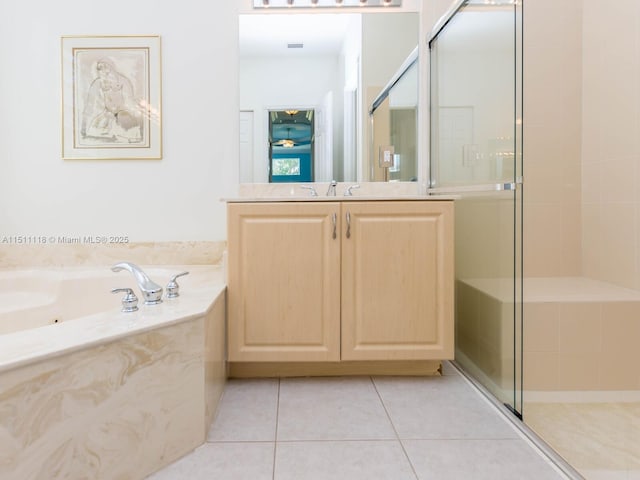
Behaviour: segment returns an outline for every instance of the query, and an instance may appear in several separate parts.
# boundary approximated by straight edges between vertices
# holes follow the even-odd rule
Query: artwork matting
[[[61,40],[62,96],[62,159],[162,159],[161,70],[161,45],[159,36],[115,36],[63,36]]]

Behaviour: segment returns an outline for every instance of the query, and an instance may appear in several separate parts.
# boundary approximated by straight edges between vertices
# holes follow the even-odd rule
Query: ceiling
[[[294,55],[311,55],[338,54],[341,50],[349,24],[360,14],[299,14],[252,14],[239,16],[239,40],[241,56]],[[300,49],[290,49],[286,46],[290,43],[301,43],[305,46]]]

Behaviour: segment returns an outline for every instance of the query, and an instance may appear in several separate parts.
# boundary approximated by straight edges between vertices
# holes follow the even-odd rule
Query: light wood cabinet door
[[[386,201],[382,202],[344,202],[342,206],[342,335],[341,360],[377,360],[452,359],[454,347],[453,289],[453,201]]]
[[[228,320],[229,360],[235,362],[338,361],[340,356],[340,205],[336,202],[284,202],[280,203],[232,203],[228,205],[228,295],[229,303]]]

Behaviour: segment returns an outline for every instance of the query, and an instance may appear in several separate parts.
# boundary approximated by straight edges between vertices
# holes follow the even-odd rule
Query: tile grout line
[[[417,473],[413,464],[410,459],[403,443],[398,433],[395,425],[392,420],[385,404],[372,376],[369,376],[370,380],[377,395],[388,419],[392,427],[397,440],[402,450],[404,455],[408,462],[416,480],[419,480],[419,477]]]
[[[277,400],[276,405],[276,415],[274,443],[273,458],[272,476],[272,480],[275,480],[276,463],[276,459],[278,442],[278,434],[279,412],[280,395],[281,383],[281,378],[278,376]]]
[[[276,443],[283,444],[317,443],[332,443],[341,442],[345,443],[349,442],[356,443],[360,442],[371,443],[388,443],[398,439],[396,438],[351,438],[346,439],[332,438],[326,439],[300,439],[280,440]],[[275,443],[271,440],[212,440],[205,443],[214,444],[243,444],[247,443],[256,444],[260,444]],[[404,440],[432,440],[434,439],[414,438],[407,438]],[[443,438],[443,440],[459,440],[459,438]],[[495,438],[498,440],[505,440],[512,439],[514,438]],[[483,439],[469,438],[472,440],[485,440]]]

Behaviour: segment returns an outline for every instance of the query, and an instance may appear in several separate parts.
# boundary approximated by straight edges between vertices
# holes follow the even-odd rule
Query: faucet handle
[[[355,184],[350,186],[345,190],[344,195],[345,196],[353,196],[352,191],[352,189],[356,189],[360,188],[360,186],[359,184]]]
[[[122,307],[121,311],[126,313],[133,312],[138,310],[138,299],[137,297],[131,288],[115,288],[111,290],[111,293],[126,293],[125,297],[122,300]]]
[[[179,277],[189,274],[190,272],[186,271],[175,275],[171,277],[169,282],[166,287],[166,298],[175,298],[179,296],[179,286],[176,280]]]
[[[315,197],[319,196],[318,195],[317,192],[314,187],[315,186],[309,186],[301,185],[300,188],[310,190],[310,196]]]

